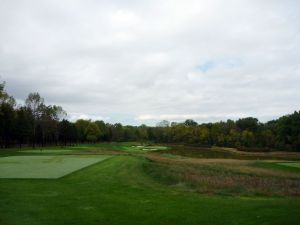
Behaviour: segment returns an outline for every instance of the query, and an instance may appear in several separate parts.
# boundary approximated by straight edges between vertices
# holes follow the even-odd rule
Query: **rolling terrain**
[[[34,157],[64,158],[59,163],[63,168],[68,167],[64,160],[77,159],[91,159],[99,157],[104,160],[94,161],[87,165],[81,166],[58,178],[23,178],[21,171],[19,177],[0,179],[0,225],[27,225],[96,224],[150,224],[250,224],[299,224],[300,215],[300,176],[299,161],[291,161],[288,154],[278,159],[266,156],[262,159],[245,157],[241,154],[224,151],[219,156],[213,149],[209,153],[207,149],[184,147],[144,146],[138,143],[103,143],[104,144],[70,146],[63,148],[57,147],[41,149],[7,150],[1,151],[0,165],[1,169],[0,174],[9,171],[9,164],[6,160],[12,157]],[[47,162],[37,161],[38,164],[47,164],[47,170],[57,170],[54,165],[52,169]],[[39,166],[29,165],[35,170],[39,170]],[[14,164],[16,169],[19,164]],[[44,175],[51,173],[46,171]]]

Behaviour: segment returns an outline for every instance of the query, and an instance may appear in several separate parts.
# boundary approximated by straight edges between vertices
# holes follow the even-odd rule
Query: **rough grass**
[[[183,188],[186,190],[202,193],[228,195],[242,195],[247,196],[252,195],[279,196],[300,196],[300,173],[296,173],[284,170],[274,170],[271,168],[259,168],[255,167],[255,161],[247,160],[219,159],[201,159],[179,158],[168,158],[157,155],[152,155],[147,158],[151,161],[144,169],[153,177],[168,185],[178,186]]]
[[[209,148],[202,147],[198,147],[179,145],[169,145],[170,149],[164,152],[166,153],[184,156],[186,157],[201,158],[212,158],[235,159],[258,160],[265,160],[269,159],[278,160],[300,160],[300,152],[279,152],[281,151],[275,152],[250,152],[240,151],[236,149],[232,148],[213,147]]]
[[[0,157],[0,178],[43,178],[52,179],[61,177],[80,169],[101,161],[108,158],[110,156],[85,157],[87,156],[12,156],[8,157]]]

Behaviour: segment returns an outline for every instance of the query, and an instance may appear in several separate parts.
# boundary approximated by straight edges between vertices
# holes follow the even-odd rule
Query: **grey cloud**
[[[200,1],[193,0],[181,1],[139,1],[135,0],[121,1],[68,0],[64,1],[33,1],[2,0],[0,11],[0,78],[6,81],[8,91],[19,99],[25,99],[28,92],[39,91],[49,103],[62,105],[69,113],[71,118],[102,118],[113,122],[154,124],[160,118],[179,120],[191,116],[200,121],[218,120],[243,116],[256,116],[262,120],[271,119],[283,114],[299,109],[300,93],[298,86],[300,79],[300,24],[299,1],[293,0],[287,1],[235,1],[208,0]],[[198,69],[209,62],[213,63],[209,70]]]

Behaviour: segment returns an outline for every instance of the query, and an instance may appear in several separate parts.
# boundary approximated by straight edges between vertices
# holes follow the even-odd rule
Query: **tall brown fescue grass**
[[[262,168],[256,167],[256,161],[252,160],[220,159],[207,159],[185,158],[170,158],[157,154],[152,154],[147,157],[150,162],[145,166],[145,170],[153,177],[161,181],[171,185],[183,187],[185,190],[203,193],[237,195],[245,195],[286,196],[300,196],[300,173],[296,172],[271,168]],[[270,161],[263,161],[269,163],[276,163],[276,161]]]

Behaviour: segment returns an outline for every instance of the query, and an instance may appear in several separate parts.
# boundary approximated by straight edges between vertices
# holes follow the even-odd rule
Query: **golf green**
[[[0,178],[38,178],[53,179],[62,177],[68,174],[101,161],[110,157],[101,155],[102,156],[16,156],[4,157],[0,158]]]

